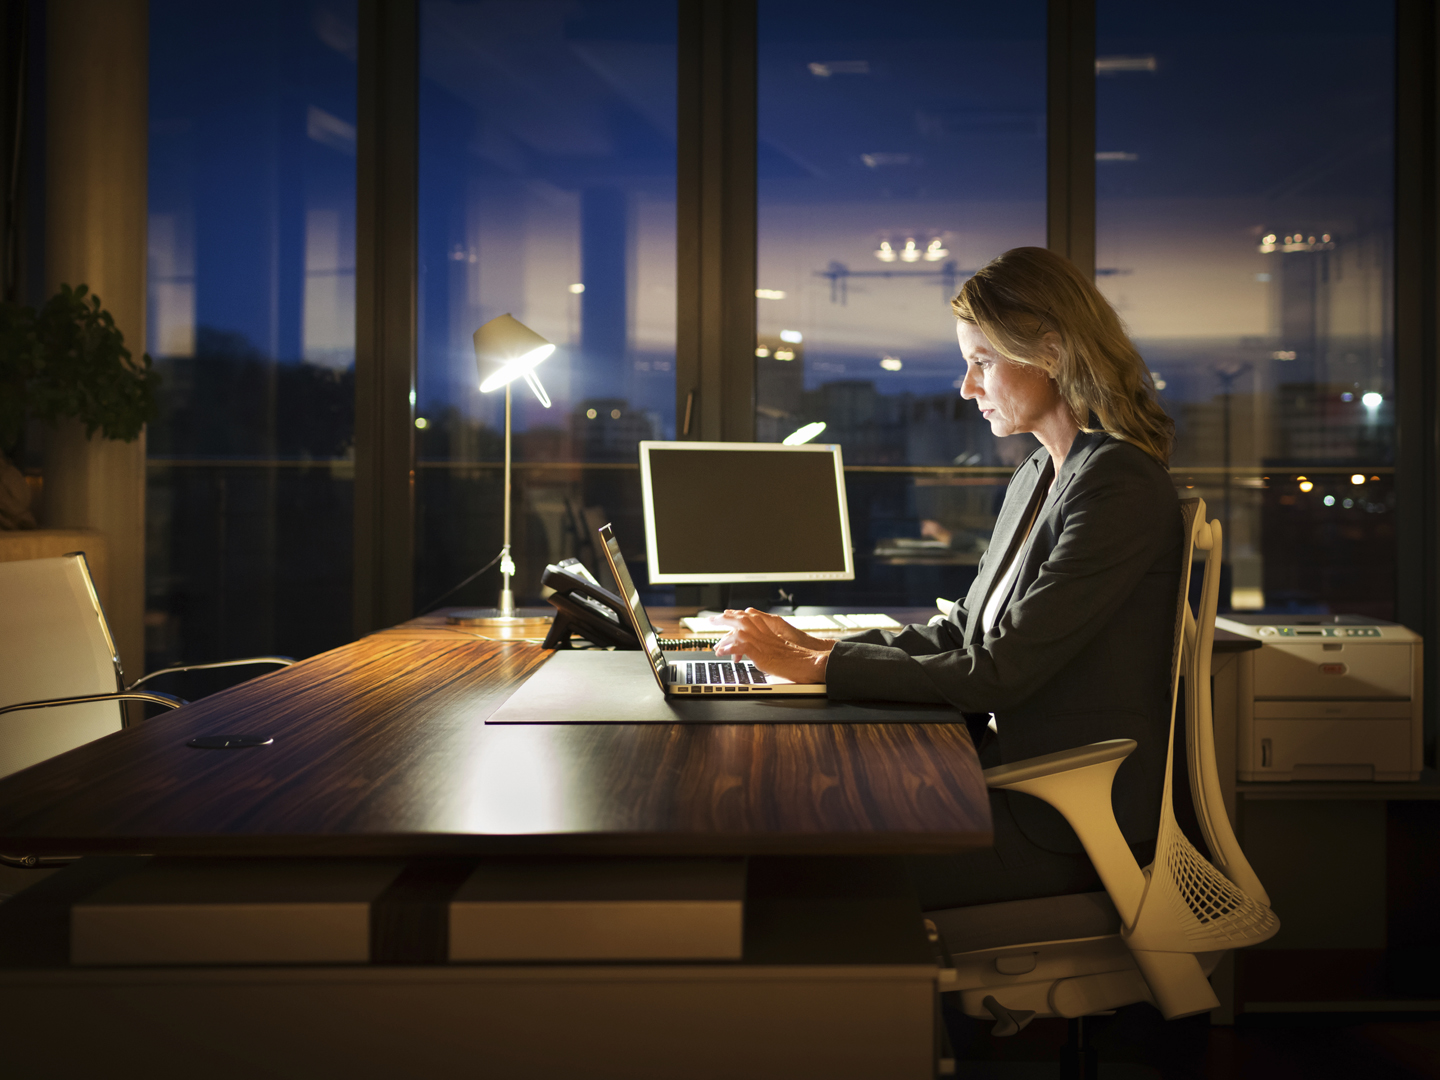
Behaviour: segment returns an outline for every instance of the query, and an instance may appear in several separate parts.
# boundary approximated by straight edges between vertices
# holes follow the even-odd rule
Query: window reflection
[[[519,597],[537,599],[543,565],[573,553],[593,559],[593,526],[613,519],[621,536],[641,537],[636,442],[675,435],[675,313],[676,11],[671,0],[509,3],[426,0],[421,4],[420,329],[417,401],[418,597],[422,604],[488,561],[499,547],[504,396],[479,394],[471,336],[485,321],[508,312],[558,346],[543,375],[555,407],[546,411],[527,394],[514,395],[516,588]],[[479,579],[449,603],[490,603],[498,577]],[[643,540],[634,540],[632,557],[644,561]]]
[[[969,273],[1011,246],[1045,243],[1045,5],[1037,0],[1004,5],[816,3],[811,0],[765,0],[760,4],[757,438],[776,442],[812,421],[827,424],[819,440],[843,445],[856,555],[856,582],[804,587],[800,603],[898,603],[964,593],[993,525],[995,507],[1016,461],[1037,445],[1027,436],[1003,447],[958,392],[961,364],[949,302]]]
[[[148,429],[146,665],[269,653],[305,656],[339,644],[351,636],[356,82],[355,0],[211,5],[155,0],[150,5],[148,347],[162,376],[158,416]]]
[[[1392,6],[1280,0],[1199,8],[1104,0],[1098,6],[1097,166],[1099,283],[1126,320],[1179,427],[1174,463],[1177,483],[1202,495],[1227,526],[1222,606],[1280,611],[1341,611],[1393,618],[1395,585],[1392,279],[1394,25]]]

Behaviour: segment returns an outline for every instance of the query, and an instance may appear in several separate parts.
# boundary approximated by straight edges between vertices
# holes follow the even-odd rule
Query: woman
[[[968,594],[941,623],[867,632],[836,642],[816,639],[754,609],[727,612],[721,621],[731,628],[716,652],[750,657],[762,669],[802,682],[825,682],[830,698],[950,703],[967,716],[986,767],[1114,738],[1134,738],[1139,746],[1117,773],[1112,799],[1119,825],[1143,864],[1153,850],[1166,757],[1170,673],[1182,535],[1176,495],[1166,470],[1174,426],[1158,404],[1148,370],[1104,296],[1070,262],[1043,248],[1017,248],[977,271],[952,302],[966,371],[960,394],[975,401],[997,437],[1030,432],[1042,445],[1013,475],[986,555]],[[925,909],[1086,891],[1100,886],[1076,836],[1056,810],[1027,795],[993,792],[994,850],[957,858],[914,861]]]

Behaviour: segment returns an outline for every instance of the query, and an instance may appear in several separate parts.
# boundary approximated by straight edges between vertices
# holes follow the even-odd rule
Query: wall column
[[[148,62],[148,0],[50,0],[47,6],[45,283],[48,296],[62,284],[86,284],[112,314],[133,355],[145,350]],[[82,426],[69,421],[46,435],[44,510],[47,527],[92,527],[106,534],[110,552],[110,582],[102,601],[129,680],[143,673],[145,436],[130,444],[85,436]]]

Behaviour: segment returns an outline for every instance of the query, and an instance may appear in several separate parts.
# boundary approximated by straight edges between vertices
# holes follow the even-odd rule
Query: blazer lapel
[[[1086,432],[1082,430],[1076,437],[1061,466],[1059,475],[1056,481],[1054,495],[1060,496],[1090,456],[1109,436],[1101,430]],[[1098,428],[1098,420],[1092,416],[1091,421],[1092,425]]]
[[[1050,475],[1049,460],[1042,452],[1030,460],[1038,466],[1027,500],[1015,500],[1021,513],[1001,515],[1008,531],[1003,534],[1007,559],[986,567],[984,590],[977,606],[968,606],[975,614],[972,620],[973,627],[967,627],[967,644],[980,640],[984,606],[988,603],[991,591],[1002,568],[1008,568],[1010,561],[1025,554],[1021,543],[1033,535],[1040,524],[1039,507],[1052,495],[1049,506],[1057,507],[1065,490],[1089,457],[1108,437],[1103,431],[1082,432],[1077,436],[1066,456],[1052,490],[1046,490],[1045,478]],[[1035,525],[1026,536],[1017,536],[1034,514]],[[997,522],[995,537],[998,542],[1002,538],[1001,522]],[[1011,593],[1020,583],[1018,575],[1012,582]],[[1098,422],[1092,418],[1092,424],[1098,427]]]
[[[1021,532],[1031,517],[1038,488],[1049,459],[1042,448],[1020,467],[1018,485],[1004,503],[994,529],[983,567],[967,597],[968,620],[966,628],[966,644],[974,643],[982,638],[983,611],[998,577],[1018,552],[1014,551]]]

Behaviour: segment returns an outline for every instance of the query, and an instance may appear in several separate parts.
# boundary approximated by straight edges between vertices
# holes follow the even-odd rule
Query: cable
[[[711,650],[722,640],[718,638],[685,638],[679,639],[657,638],[657,642],[660,648],[667,651],[702,650]]]
[[[493,567],[500,561],[504,552],[499,553],[491,561],[455,586],[443,593],[427,604],[423,606],[424,610],[420,614],[428,614],[436,608],[441,601],[449,597]]]

